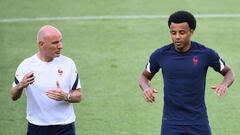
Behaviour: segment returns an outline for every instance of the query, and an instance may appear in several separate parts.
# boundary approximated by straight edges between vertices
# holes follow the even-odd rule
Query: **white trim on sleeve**
[[[146,69],[150,74],[151,72],[150,67],[150,63],[149,61],[146,67]]]
[[[220,71],[222,71],[223,70],[225,65],[224,64],[222,60],[221,61],[221,57],[219,60],[220,66]]]

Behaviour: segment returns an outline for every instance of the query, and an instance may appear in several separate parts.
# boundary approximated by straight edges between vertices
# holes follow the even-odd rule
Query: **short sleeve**
[[[72,60],[72,64],[71,77],[71,82],[72,90],[78,89],[81,88],[80,78],[75,64]]]
[[[159,53],[160,53],[157,49],[156,51],[152,53],[149,59],[149,61],[146,66],[145,69],[150,73],[154,74],[158,72],[160,68],[159,61]]]
[[[26,68],[28,67],[27,62],[25,59],[24,61],[20,63],[15,73],[14,81],[13,82],[12,87],[16,86],[19,82],[21,82],[24,76],[27,72],[28,69]]]
[[[216,51],[209,49],[208,52],[208,61],[209,59],[208,63],[210,67],[212,67],[215,71],[219,71],[218,72],[223,70],[225,66],[225,64],[224,60],[222,60]]]

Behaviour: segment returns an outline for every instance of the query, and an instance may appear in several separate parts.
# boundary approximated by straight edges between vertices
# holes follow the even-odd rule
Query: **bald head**
[[[50,25],[45,25],[43,26],[42,26],[38,32],[37,38],[37,42],[44,41],[46,40],[46,38],[52,35],[61,35],[61,32],[56,28]]]
[[[63,46],[62,43],[62,35],[60,31],[56,28],[52,26],[48,25],[44,25],[46,26],[41,27],[38,33],[37,38],[39,51],[38,55],[41,60],[48,62],[52,60],[56,57],[59,57],[60,55],[61,50]]]

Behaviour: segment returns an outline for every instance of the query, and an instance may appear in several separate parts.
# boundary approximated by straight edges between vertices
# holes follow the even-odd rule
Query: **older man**
[[[14,82],[11,91],[12,100],[16,100],[20,98],[24,90],[27,98],[27,112],[28,128],[27,135],[75,135],[75,128],[74,124],[75,120],[75,115],[72,103],[80,102],[82,97],[80,80],[78,74],[76,66],[73,60],[65,56],[61,55],[61,51],[63,47],[62,40],[62,35],[60,31],[56,28],[50,25],[46,25],[41,27],[37,35],[38,39],[37,39],[39,51],[37,53],[21,62],[17,69]]]

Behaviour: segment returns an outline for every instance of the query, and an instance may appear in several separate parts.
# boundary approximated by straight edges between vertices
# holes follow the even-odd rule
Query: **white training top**
[[[13,83],[13,87],[17,85],[23,78],[26,73],[32,72],[34,73],[35,79],[34,83],[28,86],[25,91],[27,98],[27,120],[31,123],[37,125],[43,126],[50,125],[58,125],[67,124],[71,123],[75,121],[75,115],[72,103],[68,103],[64,101],[56,101],[47,97],[46,92],[50,89],[57,89],[56,82],[58,81],[61,89],[65,92],[70,92],[68,91],[73,90],[81,88],[80,80],[77,71],[75,64],[72,59],[62,55],[53,59],[51,62],[45,62],[39,59],[36,54],[31,57],[26,59],[18,66],[15,77],[15,81]]]

